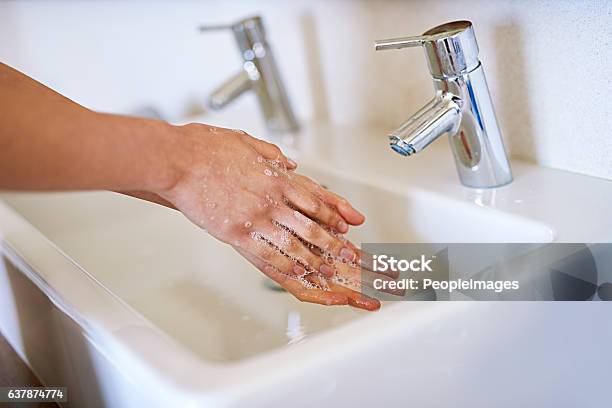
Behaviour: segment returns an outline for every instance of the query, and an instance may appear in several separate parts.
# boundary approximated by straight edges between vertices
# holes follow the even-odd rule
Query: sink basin
[[[588,370],[600,371],[605,383],[612,377],[596,347],[612,341],[610,325],[596,323],[609,320],[609,306],[585,304],[458,302],[387,302],[377,314],[344,307],[328,308],[299,302],[266,282],[264,277],[228,247],[209,237],[176,212],[114,193],[92,192],[85,193],[1,194],[0,225],[5,265],[0,267],[0,329],[45,382],[70,385],[76,406],[95,406],[86,390],[95,389],[99,406],[180,406],[235,405],[266,406],[288,403],[298,406],[341,401],[347,404],[410,401],[420,406],[432,403],[443,405],[456,401],[474,405],[461,389],[477,380],[496,406],[510,406],[517,401],[544,401],[551,386],[521,378],[514,364],[520,363],[527,373],[572,373],[564,380],[574,386],[560,402],[598,400],[598,383],[579,378],[573,357],[557,358],[567,348],[580,348],[580,361],[595,362]],[[607,210],[612,204],[611,182],[514,162],[515,183],[492,191],[463,188],[457,181],[450,153],[442,143],[409,161],[392,155],[376,136],[385,135],[383,130],[350,130],[315,124],[305,128],[289,151],[299,162],[301,171],[348,198],[369,217],[365,225],[349,232],[353,242],[606,242],[612,240],[612,223]],[[40,326],[42,318],[55,322],[51,328],[53,341],[42,343],[31,328]],[[516,390],[514,401],[504,400],[509,388]],[[41,352],[60,356],[54,361],[41,356]],[[236,120],[229,117],[217,122],[230,125]],[[377,391],[363,396],[362,387]],[[349,148],[342,138],[351,133]],[[482,377],[487,369],[496,375]],[[79,361],[69,356],[79,352]]]
[[[329,309],[297,302],[286,293],[272,291],[262,275],[227,246],[217,241],[191,224],[180,213],[106,191],[89,193],[21,194],[4,194],[2,198],[101,284],[143,315],[147,319],[206,360],[222,362],[238,360],[294,342],[361,316],[365,313],[349,308]],[[499,215],[475,206],[454,206],[442,197],[415,194],[404,196],[302,166],[301,170],[332,189],[348,196],[370,218],[363,227],[354,229],[349,235],[354,242],[495,242],[508,238],[520,242],[547,242],[553,238],[551,227],[515,216]]]

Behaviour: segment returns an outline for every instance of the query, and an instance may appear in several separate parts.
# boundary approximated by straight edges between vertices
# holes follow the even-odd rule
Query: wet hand
[[[313,289],[304,286],[304,281],[317,280],[316,276],[329,279],[335,275],[334,260],[354,262],[357,256],[355,247],[336,236],[333,232],[345,233],[350,226],[362,224],[365,218],[344,199],[328,191],[312,180],[295,172],[296,164],[282,154],[278,147],[239,131],[197,124],[176,127],[180,135],[176,140],[179,153],[173,152],[181,169],[180,176],[171,188],[153,193],[170,203],[192,221],[218,239],[231,245],[266,274],[277,281],[287,278],[286,286],[297,289],[295,284],[302,285],[302,289]],[[318,297],[311,298],[294,290],[288,290],[302,300],[328,304],[341,304],[354,303],[359,307],[359,293],[348,293],[340,288],[324,291],[323,301]],[[377,308],[366,302],[369,309]]]

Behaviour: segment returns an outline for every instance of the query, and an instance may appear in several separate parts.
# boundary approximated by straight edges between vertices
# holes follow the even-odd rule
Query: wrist
[[[152,142],[153,149],[152,156],[154,157],[153,164],[147,166],[147,176],[145,181],[146,185],[144,190],[159,194],[163,194],[173,189],[180,181],[185,173],[186,163],[189,159],[187,155],[189,149],[186,145],[188,141],[183,137],[180,126],[175,126],[163,121],[152,121],[148,125],[154,129],[155,136]]]
[[[104,155],[112,165],[114,177],[112,181],[108,181],[109,189],[121,191],[145,191],[157,194],[171,189],[182,177],[181,157],[186,149],[181,146],[183,143],[180,132],[180,127],[172,125],[164,121],[101,113],[94,113],[99,119],[95,122],[97,127],[104,136]]]
[[[164,122],[160,122],[161,145],[158,150],[162,153],[164,159],[161,174],[153,174],[152,189],[147,190],[169,199],[177,193],[177,186],[191,174],[211,174],[210,161],[208,155],[215,143],[211,140],[209,130],[214,127],[197,123],[178,126],[168,124]]]

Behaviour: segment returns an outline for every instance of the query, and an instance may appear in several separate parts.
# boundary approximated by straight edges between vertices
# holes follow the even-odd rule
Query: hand
[[[337,237],[333,232],[346,233],[349,226],[362,224],[365,218],[344,199],[326,190],[315,182],[294,172],[296,165],[282,154],[278,147],[252,137],[243,132],[197,124],[192,124],[176,128],[180,134],[176,139],[180,154],[174,154],[182,171],[178,181],[169,189],[154,193],[179,210],[193,222],[220,240],[231,245],[261,270],[281,284],[301,300],[327,304],[350,304],[372,309],[380,307],[378,303],[356,301],[363,295],[342,288],[332,282],[329,289],[310,297],[297,290],[299,285],[302,289],[309,289],[309,281],[334,277],[336,260],[353,262],[358,258],[354,246]],[[310,247],[320,249],[325,256],[313,252]]]

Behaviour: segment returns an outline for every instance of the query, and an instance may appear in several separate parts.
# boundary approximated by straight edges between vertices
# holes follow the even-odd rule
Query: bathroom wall
[[[612,110],[609,98],[612,69],[612,1],[494,1],[476,0],[400,1],[296,0],[139,2],[91,1],[0,1],[0,60],[21,70],[70,97],[94,109],[131,113],[151,107],[168,119],[177,119],[200,107],[208,91],[238,67],[239,57],[229,32],[198,34],[197,24],[227,22],[255,12],[264,16],[272,44],[298,115],[304,119],[322,119],[342,123],[379,125],[392,129],[432,96],[432,88],[422,51],[412,49],[374,53],[372,43],[374,39],[420,33],[434,25],[454,19],[470,19],[474,24],[496,109],[511,155],[556,168],[612,179]]]

